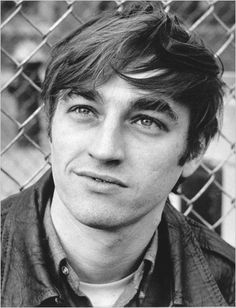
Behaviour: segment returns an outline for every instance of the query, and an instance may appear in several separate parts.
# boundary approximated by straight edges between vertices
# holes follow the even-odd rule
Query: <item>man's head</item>
[[[196,157],[205,147],[216,133],[218,128],[218,121],[222,106],[222,82],[219,77],[221,73],[220,68],[213,55],[205,47],[202,42],[192,34],[188,33],[176,18],[165,13],[159,2],[150,2],[138,1],[124,3],[122,10],[107,13],[100,17],[93,19],[76,30],[64,40],[55,46],[47,71],[43,89],[43,97],[45,101],[49,120],[49,136],[51,128],[51,123],[61,91],[66,90],[76,91],[83,89],[92,89],[104,83],[116,74],[138,88],[150,91],[159,99],[161,95],[170,97],[175,101],[187,107],[190,111],[190,123],[186,149],[180,160],[180,166],[188,159]],[[164,74],[151,74],[149,78],[137,80],[129,77],[128,74],[155,71],[162,70]]]
[[[52,159],[52,168],[56,190],[60,198],[76,219],[88,225],[101,228],[116,227],[155,217],[160,218],[166,198],[180,177],[188,177],[195,169],[195,161],[217,131],[218,125],[217,116],[222,106],[222,84],[218,76],[219,68],[211,53],[182,28],[176,18],[168,16],[160,7],[158,3],[148,3],[138,2],[134,4],[125,4],[123,9],[94,19],[75,31],[55,47],[46,73],[43,94],[49,119],[49,134],[51,139]]]

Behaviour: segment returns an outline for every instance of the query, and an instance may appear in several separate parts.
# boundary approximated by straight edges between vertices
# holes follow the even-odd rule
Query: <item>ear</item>
[[[186,161],[183,167],[182,173],[182,177],[186,178],[193,174],[199,166],[201,162],[202,158],[203,155],[198,155],[197,157],[190,160]]]
[[[209,145],[209,143],[206,143],[204,139],[202,138],[200,141],[200,150],[198,154],[194,157],[187,160],[183,166],[182,174],[182,177],[186,178],[190,176],[196,171],[199,166],[206,151]]]

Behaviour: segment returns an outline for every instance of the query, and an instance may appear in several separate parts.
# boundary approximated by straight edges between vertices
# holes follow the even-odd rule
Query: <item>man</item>
[[[213,55],[178,23],[177,18],[167,15],[157,2],[124,3],[121,9],[93,19],[75,31],[55,47],[47,70],[43,88],[43,97],[48,115],[52,170],[48,172],[35,185],[3,202],[3,261],[2,306],[9,306],[171,306],[223,306],[234,305],[233,249],[213,232],[177,212],[169,203],[168,195],[178,184],[195,171],[210,140],[217,133],[219,113],[222,107],[222,83],[219,78],[220,70]]]

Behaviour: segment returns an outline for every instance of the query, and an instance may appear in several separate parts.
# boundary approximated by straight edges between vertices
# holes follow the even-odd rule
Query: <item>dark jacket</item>
[[[141,306],[223,306],[234,305],[234,249],[226,243],[215,233],[203,226],[179,213],[167,202],[158,231],[159,239],[156,265],[143,302]],[[19,194],[10,197],[2,202],[2,306],[64,306],[59,282],[52,270],[48,256],[48,249],[46,237],[43,225],[43,217],[46,204],[51,199],[54,187],[50,170],[34,185]],[[165,290],[170,290],[170,296],[166,302]]]

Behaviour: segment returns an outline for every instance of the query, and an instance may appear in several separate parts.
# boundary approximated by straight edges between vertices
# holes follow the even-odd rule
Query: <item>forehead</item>
[[[116,97],[118,101],[119,97],[124,98],[124,96],[127,101],[131,98],[139,98],[140,96],[144,96],[153,97],[153,99],[159,99],[161,95],[161,93],[160,93],[157,98],[157,93],[154,93],[154,91],[141,89],[141,88],[132,84],[127,80],[118,76],[119,75],[112,75],[112,76],[107,82],[96,88],[96,90],[102,97],[107,95],[107,99],[110,96]],[[129,74],[125,74],[126,77],[139,80],[146,79],[153,76],[158,77],[156,76],[161,76],[166,70],[162,69],[164,70],[155,70],[141,73]]]

